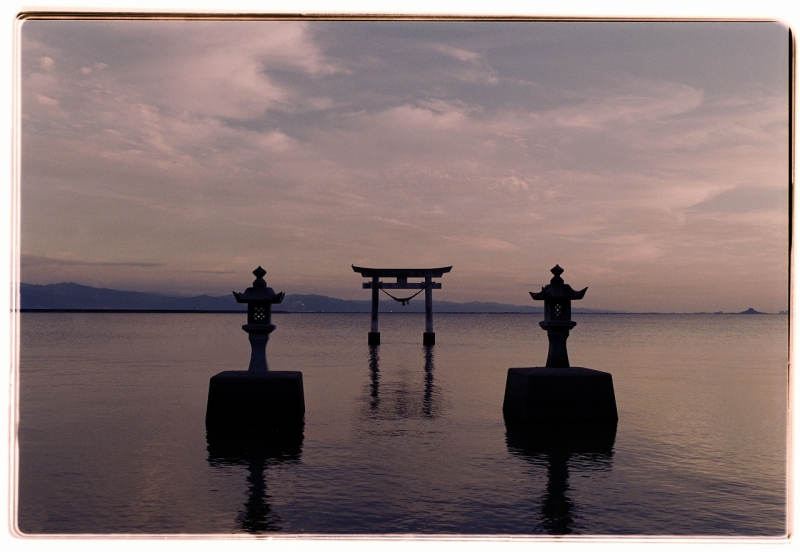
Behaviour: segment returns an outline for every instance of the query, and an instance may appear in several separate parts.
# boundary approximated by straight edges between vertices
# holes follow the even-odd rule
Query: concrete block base
[[[368,345],[379,345],[380,343],[380,332],[369,332],[368,335]]]
[[[296,460],[300,458],[304,436],[304,425],[263,428],[234,428],[223,426],[208,426],[206,431],[208,458],[212,463],[235,464],[247,465],[254,460],[274,459],[279,461]]]
[[[423,345],[427,345],[426,346],[435,344],[435,332],[424,332],[423,335]]]
[[[510,368],[508,372],[503,407],[503,412],[506,419],[541,422],[546,421],[613,421],[618,419],[612,379],[611,374],[595,370],[579,367],[561,368],[533,367],[531,368]]]
[[[612,453],[615,440],[618,421],[543,422],[532,422],[506,418],[506,441],[510,450],[527,455],[564,452],[569,453],[589,453],[608,454]]]
[[[261,428],[303,425],[305,411],[302,373],[298,371],[223,371],[210,379],[206,418],[206,427]]]

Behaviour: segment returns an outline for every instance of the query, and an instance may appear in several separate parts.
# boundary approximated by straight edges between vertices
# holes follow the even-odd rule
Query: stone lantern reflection
[[[271,322],[271,306],[282,302],[285,296],[284,292],[277,293],[269,287],[264,279],[266,271],[259,265],[253,272],[256,278],[251,287],[247,288],[244,293],[233,292],[237,303],[246,303],[248,307],[248,314],[247,323],[241,328],[248,333],[251,346],[251,357],[248,371],[268,371],[269,367],[266,358],[266,346],[271,332],[277,328]]]
[[[560,276],[564,271],[558,264],[550,270],[553,275],[549,285],[544,286],[540,292],[530,292],[531,297],[535,300],[544,300],[544,320],[538,324],[548,332],[549,347],[546,367],[569,368],[569,364],[566,343],[570,330],[576,326],[576,322],[571,320],[571,301],[583,299],[588,287],[578,291],[573,290]]]

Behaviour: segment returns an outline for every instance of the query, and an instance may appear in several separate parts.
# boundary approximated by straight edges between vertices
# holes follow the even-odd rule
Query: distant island
[[[233,294],[218,296],[203,295],[191,297],[181,297],[145,292],[124,291],[87,286],[75,283],[63,283],[43,285],[20,283],[20,310],[25,311],[153,311],[180,312],[244,312],[244,305],[236,303]],[[313,294],[299,295],[286,295],[283,302],[275,307],[274,312],[365,313],[369,313],[371,308],[370,300],[347,300]],[[543,313],[542,306],[514,305],[490,302],[472,302],[460,303],[434,300],[434,309],[441,313]],[[397,312],[424,313],[424,300],[412,301],[405,307],[388,298],[381,299],[380,312]],[[609,313],[618,311],[573,307],[573,313]]]

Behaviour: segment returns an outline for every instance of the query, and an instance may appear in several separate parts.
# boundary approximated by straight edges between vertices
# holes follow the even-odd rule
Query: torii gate
[[[407,269],[385,268],[365,268],[351,265],[354,271],[359,273],[364,277],[372,278],[372,282],[366,282],[362,284],[363,289],[372,289],[371,329],[368,335],[368,345],[376,345],[380,344],[380,333],[378,329],[378,314],[379,290],[394,289],[418,289],[417,294],[425,289],[425,303],[426,329],[423,335],[423,345],[435,345],[435,334],[433,330],[432,311],[432,289],[441,289],[441,283],[432,281],[432,278],[439,278],[445,273],[450,272],[452,266],[437,268],[417,268]],[[397,298],[387,293],[391,297],[405,305],[412,298],[416,295],[406,298]],[[396,278],[396,283],[384,283],[379,281],[380,277]],[[424,278],[424,282],[408,283],[407,278]]]

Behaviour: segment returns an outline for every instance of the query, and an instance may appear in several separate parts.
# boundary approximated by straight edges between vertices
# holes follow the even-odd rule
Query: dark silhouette
[[[548,332],[549,347],[546,367],[509,368],[503,405],[504,417],[532,421],[617,421],[617,411],[611,374],[581,367],[570,367],[566,344],[570,331],[577,323],[571,320],[571,300],[582,300],[588,287],[576,292],[560,278],[564,270],[557,265],[550,270],[554,275],[549,284],[537,293],[529,292],[533,300],[544,300],[544,319],[539,325]]]
[[[426,329],[423,335],[423,345],[435,345],[435,334],[433,330],[432,311],[432,289],[441,289],[441,283],[432,281],[433,277],[439,278],[445,273],[450,272],[452,266],[446,267],[425,269],[419,268],[413,269],[367,268],[351,265],[353,270],[359,273],[364,277],[371,278],[371,281],[362,284],[363,289],[372,289],[371,320],[371,327],[368,336],[368,345],[380,345],[380,333],[378,327],[379,297],[379,291],[383,291],[390,297],[399,302],[404,306],[420,292],[425,291],[425,303]],[[418,292],[408,297],[402,298],[395,297],[386,291],[388,289],[418,289]],[[389,278],[396,278],[396,283],[384,283],[378,280],[382,277]],[[424,278],[423,282],[410,283],[406,280],[410,278]]]
[[[247,332],[251,346],[251,358],[248,371],[269,371],[266,355],[266,346],[271,332],[277,327],[271,323],[271,305],[281,303],[285,295],[284,291],[276,294],[272,288],[268,287],[263,277],[267,273],[260,265],[252,273],[257,277],[252,286],[243,293],[232,292],[237,302],[247,304],[248,312],[247,324],[243,325],[242,329]]]
[[[765,314],[765,313],[757,311],[751,307],[746,310],[739,313],[737,314]]]
[[[543,287],[539,293],[529,292],[533,300],[544,300],[544,320],[538,324],[548,332],[549,348],[546,367],[563,368],[568,368],[569,364],[566,343],[570,331],[577,323],[571,320],[571,301],[583,299],[588,287],[578,291],[573,290],[569,285],[565,284],[560,275],[565,271],[557,264],[551,271],[554,275],[549,284]]]
[[[271,306],[283,301],[284,293],[275,293],[273,289],[268,287],[264,278],[266,271],[260,266],[252,272],[256,277],[252,286],[243,293],[232,292],[238,302],[247,304],[247,323],[241,327],[248,335],[251,346],[250,364],[247,371],[222,371],[210,379],[206,418],[206,426],[222,426],[236,429],[252,427],[258,428],[276,426],[295,426],[303,423],[305,410],[302,373],[298,371],[269,371],[266,355],[266,347],[269,336],[277,327],[271,323]]]

